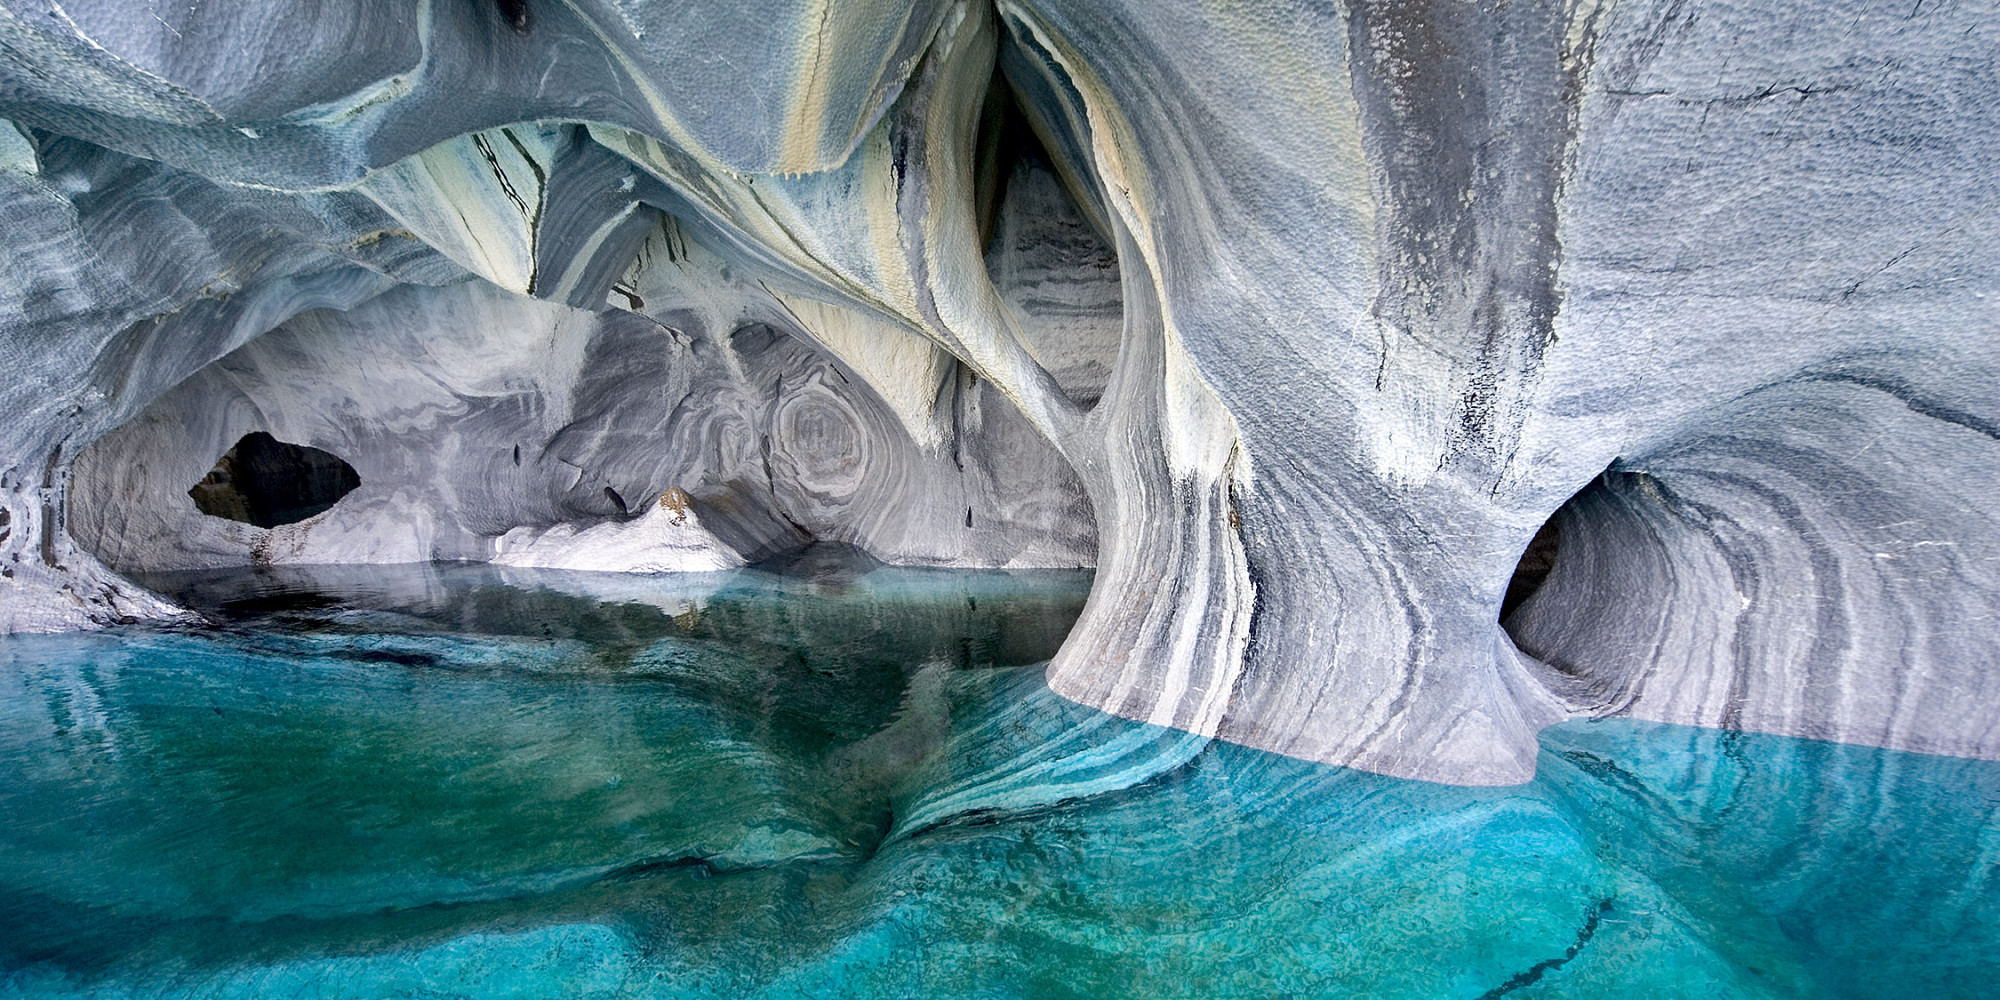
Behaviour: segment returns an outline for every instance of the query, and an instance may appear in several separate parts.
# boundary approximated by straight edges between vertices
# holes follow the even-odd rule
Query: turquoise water
[[[1538,780],[1512,789],[1460,789],[1312,765],[1109,718],[1053,698],[1039,674],[1088,594],[1086,574],[896,571],[830,561],[780,574],[753,571],[669,580],[447,566],[154,580],[209,613],[213,627],[0,639],[0,997],[1108,997],[1991,997],[2000,994],[2000,764],[1624,721],[1567,724],[1546,732]]]

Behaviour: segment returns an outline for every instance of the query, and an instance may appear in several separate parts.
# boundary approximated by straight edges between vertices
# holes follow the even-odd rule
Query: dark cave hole
[[[1540,590],[1553,569],[1559,553],[1561,538],[1559,522],[1562,512],[1558,511],[1539,528],[1522,555],[1508,584],[1499,615],[1500,621],[1504,623],[1519,606]]]
[[[498,7],[503,18],[516,33],[526,35],[532,30],[533,18],[528,0],[498,0]]]
[[[283,442],[260,430],[247,435],[220,458],[214,468],[187,492],[202,513],[267,528],[299,522],[329,509],[360,485],[360,478],[352,466],[338,456],[320,449]]]
[[[787,336],[766,324],[754,323],[735,329],[729,336],[729,345],[740,357],[751,358],[758,356],[785,340]]]
[[[1498,617],[1501,624],[1512,632],[1509,621],[1518,610],[1543,589],[1556,567],[1564,545],[1563,524],[1567,521],[1572,535],[1570,542],[1581,544],[1600,529],[1601,509],[1598,505],[1604,491],[1618,489],[1618,484],[1637,474],[1622,470],[1618,462],[1613,464],[1574,493],[1540,526],[1524,550],[1508,583]]]
[[[974,200],[980,225],[979,242],[982,252],[990,247],[1008,179],[1017,162],[1032,148],[1039,152],[1040,143],[1030,131],[1001,68],[996,64],[981,110],[974,155]]]

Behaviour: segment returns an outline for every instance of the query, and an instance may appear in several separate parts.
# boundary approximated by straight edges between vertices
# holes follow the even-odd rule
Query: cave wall
[[[106,568],[260,559],[251,529],[193,521],[183,492],[244,430],[261,428],[350,458],[364,486],[294,535],[290,558],[483,558],[509,530],[566,531],[620,518],[603,487],[648,510],[672,486],[688,490],[702,529],[744,558],[805,536],[853,542],[893,562],[1095,561],[1093,599],[1048,673],[1057,693],[1113,713],[1305,758],[1436,780],[1508,783],[1532,773],[1536,730],[1559,717],[1620,714],[1994,757],[2000,403],[2000,190],[1986,160],[2000,127],[1999,18],[1966,5],[1858,6],[1845,18],[1782,0],[1338,4],[1003,0],[821,6],[777,0],[713,10],[602,0],[492,4],[438,0],[288,13],[271,4],[135,18],[116,5],[1,0],[0,181],[12,255],[0,314],[10,420],[0,431],[1,626],[43,629],[172,612]],[[1499,621],[1516,560],[1551,516],[1564,538],[1542,590]],[[578,368],[525,360],[538,343]]]
[[[1199,688],[1228,688],[1229,706],[1209,730],[1237,742],[1400,774],[1502,782],[1532,773],[1535,729],[1552,717],[1621,713],[1991,757],[1995,644],[1982,630],[2000,595],[1986,551],[1994,531],[1990,492],[1996,344],[1994,175],[1978,165],[1995,125],[1993,68],[1961,55],[2000,30],[1991,16],[1955,7],[1825,18],[1780,3],[1350,4],[1327,16],[1288,5],[1003,3],[1011,38],[1053,49],[1079,96],[1107,196],[1152,267],[1157,298],[1204,381],[1231,415],[1249,474],[1227,491],[1254,608],[1240,647],[1206,677],[1066,646],[1050,677],[1061,693],[1138,718],[1165,719]],[[1591,598],[1541,603],[1577,643],[1537,630],[1525,656],[1496,620],[1514,564],[1544,520],[1609,467],[1696,489],[1697,454],[1741,478],[1724,511],[1756,527],[1761,550],[1667,564],[1679,591],[1646,578],[1640,554],[1595,575]],[[1648,700],[1581,698],[1539,655],[1596,681],[1653,671]],[[1236,625],[1213,607],[1187,603],[1219,645]],[[1629,616],[1649,613],[1682,626],[1610,637]],[[1904,456],[1920,449],[1944,462],[1933,475],[1910,476]],[[1930,683],[1966,701],[1916,708]],[[1704,687],[1716,671],[1753,675],[1746,687]]]
[[[79,454],[71,472],[67,527],[75,542],[119,572],[257,565],[494,560],[510,532],[620,524],[685,493],[703,534],[686,540],[687,558],[650,567],[708,570],[776,556],[813,542],[839,542],[900,564],[1013,567],[1088,566],[1094,555],[1091,514],[1073,474],[1004,400],[967,377],[951,374],[951,449],[921,447],[868,385],[790,327],[789,315],[765,293],[727,276],[727,266],[668,221],[645,242],[611,296],[641,309],[582,310],[471,280],[436,289],[404,286],[348,310],[320,309],[300,315],[205,367]],[[240,437],[258,431],[338,455],[355,466],[362,484],[321,515],[270,530],[200,512],[186,492]]]

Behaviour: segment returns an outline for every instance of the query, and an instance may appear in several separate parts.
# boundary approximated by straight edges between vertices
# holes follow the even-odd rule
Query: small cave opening
[[[305,520],[329,509],[362,484],[357,472],[345,460],[325,450],[281,441],[261,430],[242,437],[188,493],[203,514],[237,521],[268,529]]]
[[[1521,623],[1514,620],[1518,612],[1545,589],[1562,559],[1566,543],[1578,549],[1571,555],[1585,554],[1600,538],[1603,514],[1602,500],[1627,474],[1614,463],[1566,499],[1536,531],[1522,553],[1506,586],[1498,616],[1499,623],[1521,644]],[[1565,538],[1565,524],[1572,537]]]
[[[1644,475],[1625,472],[1615,462],[1565,500],[1536,531],[1521,554],[1504,592],[1497,620],[1525,651],[1533,644],[1524,641],[1524,631],[1539,628],[1526,620],[1543,614],[1530,606],[1551,584],[1563,593],[1548,595],[1570,603],[1580,596],[1572,588],[1585,584],[1583,579],[1570,579],[1571,574],[1581,573],[1588,577],[1592,554],[1606,543],[1607,502],[1630,482]]]

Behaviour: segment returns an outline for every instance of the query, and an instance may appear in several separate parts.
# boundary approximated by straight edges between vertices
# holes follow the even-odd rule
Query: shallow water
[[[152,581],[207,611],[215,627],[0,639],[0,997],[1881,997],[1992,997],[2000,985],[2000,764],[1625,721],[1571,724],[1547,731],[1538,779],[1515,789],[1461,789],[1313,765],[1114,719],[1055,699],[1039,675],[1088,593],[1086,574],[897,571],[834,561],[671,580],[445,566],[183,576]]]

